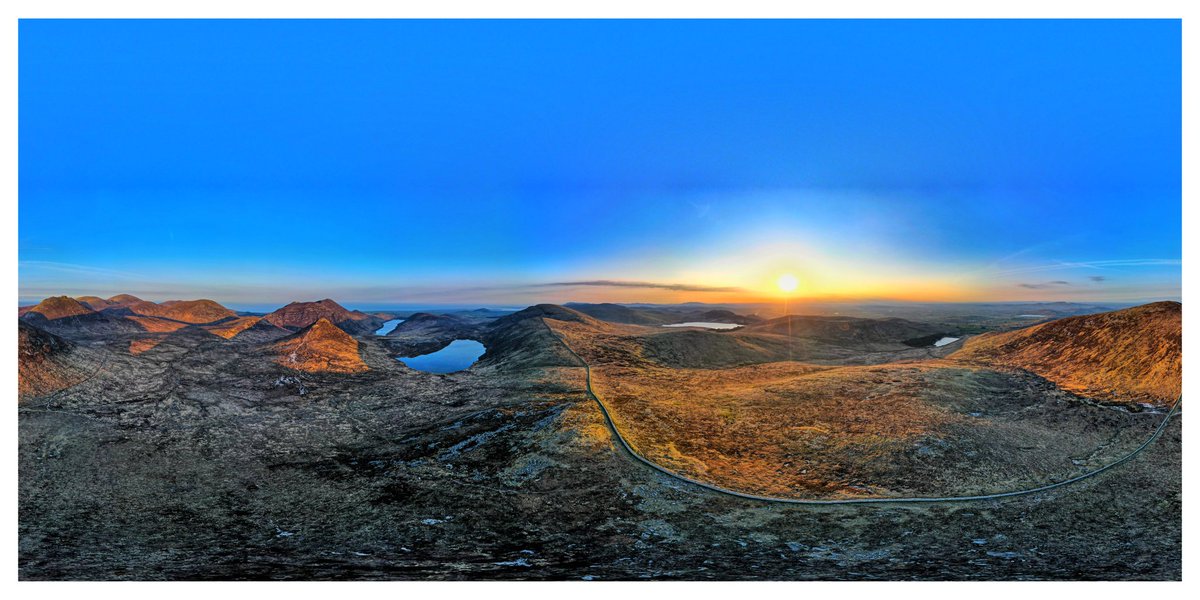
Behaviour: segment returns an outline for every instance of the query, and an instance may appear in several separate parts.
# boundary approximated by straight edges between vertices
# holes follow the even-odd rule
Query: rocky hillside
[[[281,328],[296,331],[312,325],[321,319],[325,319],[346,331],[355,334],[371,333],[383,323],[382,319],[357,311],[350,311],[331,299],[325,299],[314,302],[293,302],[265,316],[264,321]]]
[[[1115,401],[1169,404],[1180,395],[1182,384],[1182,304],[1175,302],[1158,302],[1112,312],[1065,318],[1009,332],[986,334],[967,340],[962,349],[949,357],[960,360],[1021,368],[1041,376],[1068,390],[1082,395]]]
[[[297,333],[270,345],[276,354],[275,362],[291,369],[309,372],[354,373],[367,371],[368,367],[359,354],[358,343],[355,339],[326,318],[321,317],[313,324]]]
[[[52,393],[74,384],[86,377],[87,369],[80,365],[73,345],[66,340],[19,320],[18,371],[19,398],[37,397]]]

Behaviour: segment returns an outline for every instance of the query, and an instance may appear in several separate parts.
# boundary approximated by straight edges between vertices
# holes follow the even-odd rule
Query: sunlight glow
[[[794,275],[788,274],[783,274],[778,278],[776,283],[780,290],[787,292],[791,292],[797,289],[799,284],[798,280]]]

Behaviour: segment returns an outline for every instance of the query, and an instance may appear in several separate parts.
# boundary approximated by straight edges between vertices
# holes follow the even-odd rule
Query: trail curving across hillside
[[[593,390],[591,367],[542,317],[538,318],[546,328],[586,370],[586,393],[596,403],[604,417],[607,428],[626,453],[637,461],[662,474],[716,493],[746,499],[767,502],[803,505],[885,504],[954,503],[994,500],[1035,494],[1070,485],[1099,475],[1134,459],[1160,437],[1172,418],[1176,415],[1182,403],[1182,396],[1176,399],[1161,422],[1146,440],[1136,448],[1122,457],[1095,469],[1068,479],[1032,488],[989,494],[964,496],[826,499],[798,499],[767,496],[745,493],[697,480],[664,467],[646,458],[633,449],[619,430],[604,403]]]

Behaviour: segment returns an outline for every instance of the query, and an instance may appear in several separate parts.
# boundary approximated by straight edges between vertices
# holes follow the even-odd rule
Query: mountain
[[[137,315],[164,318],[191,324],[204,324],[238,316],[235,312],[214,301],[206,299],[192,300],[175,300],[158,303],[135,299],[117,306],[124,308]]]
[[[37,397],[52,393],[78,383],[85,378],[90,370],[85,365],[74,345],[60,337],[38,328],[24,321],[19,321],[18,360],[18,385],[19,397]]]
[[[94,313],[94,311],[75,299],[67,296],[57,296],[44,299],[43,301],[29,309],[26,313],[37,313],[50,320],[54,320]]]
[[[277,353],[276,362],[288,368],[309,372],[355,373],[367,371],[368,367],[359,355],[357,341],[327,318],[319,317],[316,322],[297,333],[272,344],[273,350]]]
[[[568,303],[564,308],[578,312],[596,319],[615,323],[645,325],[660,325],[679,321],[675,316],[658,311],[632,308],[623,305],[610,303],[591,304],[585,303]]]
[[[569,308],[551,304],[539,304],[497,319],[486,329],[482,340],[488,351],[479,359],[482,365],[495,365],[517,369],[541,367],[576,367],[580,363],[566,348],[555,334],[550,331],[543,319],[571,322],[586,326],[599,328],[604,326],[599,321]]]
[[[108,303],[113,306],[125,306],[133,303],[142,302],[141,298],[128,294],[118,294],[107,299]]]
[[[382,324],[383,320],[358,311],[350,311],[331,299],[326,299],[314,302],[293,302],[265,316],[264,320],[268,323],[292,331],[296,331],[314,324],[321,319],[325,319],[352,334],[361,334],[373,332]]]
[[[1085,396],[1124,402],[1146,402],[1163,405],[1172,403],[1182,392],[1182,308],[1179,302],[1157,302],[1111,312],[1064,318],[1008,332],[985,334],[966,340],[962,349],[948,357],[959,360],[1020,368],[1037,374],[1067,390]]]
[[[115,304],[105,299],[95,296],[82,296],[74,298],[94,311],[100,311],[115,305]]]
[[[746,327],[742,330],[747,333],[766,333],[846,344],[863,345],[881,344],[894,345],[903,344],[906,340],[941,333],[936,326],[897,318],[874,319],[834,316],[798,316],[792,315],[766,321]]]
[[[463,319],[448,315],[437,315],[429,313],[415,313],[396,326],[392,331],[387,334],[388,337],[399,337],[409,335],[443,337],[447,335],[469,335],[473,330],[472,326]]]

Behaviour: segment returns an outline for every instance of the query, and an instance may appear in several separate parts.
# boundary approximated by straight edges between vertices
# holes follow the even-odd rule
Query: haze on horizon
[[[537,302],[754,302],[781,298],[773,282],[783,272],[800,279],[794,299],[957,301],[1136,301],[1181,298],[1181,33],[1179,21],[733,21],[427,21],[23,21],[19,33],[20,301],[58,295],[133,293],[151,299],[209,297],[233,306],[331,298],[349,305],[432,304],[528,305]]]

